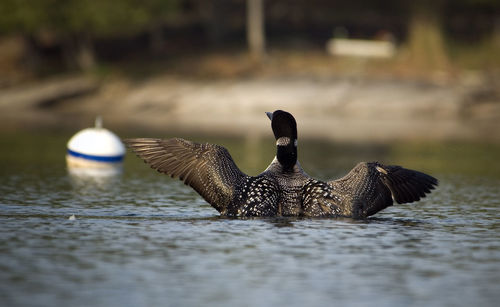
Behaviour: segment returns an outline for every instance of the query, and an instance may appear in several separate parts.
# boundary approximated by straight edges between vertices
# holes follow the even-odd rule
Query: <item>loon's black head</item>
[[[277,142],[277,159],[286,171],[292,170],[297,160],[297,127],[295,119],[290,113],[281,110],[277,110],[272,113],[266,112],[267,116],[271,119],[271,124],[273,132]]]

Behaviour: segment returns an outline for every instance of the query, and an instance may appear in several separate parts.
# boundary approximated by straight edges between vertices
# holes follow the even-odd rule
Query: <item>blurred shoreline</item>
[[[105,127],[130,134],[163,135],[181,135],[192,134],[250,136],[270,135],[269,123],[263,112],[284,108],[297,118],[301,137],[352,142],[437,141],[500,142],[500,2],[491,0],[479,1],[296,1],[230,0],[204,1],[200,0],[102,1],[71,0],[54,9],[52,1],[37,1],[29,5],[19,0],[0,2],[0,54],[0,133],[60,131],[70,133],[92,125],[96,116],[102,115]]]
[[[500,142],[500,92],[497,79],[482,73],[468,71],[449,79],[445,73],[433,78],[403,78],[389,74],[367,73],[364,64],[342,67],[329,67],[327,61],[304,57],[303,61],[309,66],[308,70],[301,70],[302,64],[288,71],[278,63],[252,68],[248,64],[222,63],[213,58],[189,65],[184,73],[157,72],[138,79],[127,75],[114,75],[101,78],[94,75],[71,75],[0,89],[0,132],[54,130],[74,131],[92,125],[95,116],[102,115],[106,127],[113,130],[161,135],[196,133],[239,136],[243,135],[260,136],[269,134],[269,123],[263,112],[284,109],[294,114],[298,121],[300,137],[355,142],[385,142],[397,140],[436,141],[477,141]],[[223,76],[201,76],[204,66],[212,65],[214,70],[223,71],[223,67],[234,69]],[[198,67],[197,75],[188,73]],[[280,66],[273,71],[272,65]]]

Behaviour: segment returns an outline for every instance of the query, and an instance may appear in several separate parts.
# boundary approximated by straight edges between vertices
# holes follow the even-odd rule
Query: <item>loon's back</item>
[[[303,213],[303,186],[312,178],[306,174],[298,162],[294,166],[291,170],[285,171],[279,161],[275,158],[269,166],[261,175],[266,177],[273,178],[273,179],[279,189],[275,192],[279,194],[278,203],[278,215],[285,216],[301,216]]]

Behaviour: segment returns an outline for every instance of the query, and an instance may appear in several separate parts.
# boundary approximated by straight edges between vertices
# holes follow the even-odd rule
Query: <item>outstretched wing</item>
[[[385,208],[393,204],[393,199],[398,203],[408,203],[420,200],[428,193],[438,185],[438,179],[418,171],[408,169],[398,166],[387,166],[374,162],[367,163],[361,162],[343,178],[328,182],[334,192],[344,196],[343,205],[344,209],[347,206],[353,217],[366,217],[372,215]]]
[[[209,203],[220,212],[224,213],[228,205],[232,201],[235,186],[247,176],[239,170],[229,153],[224,147],[212,144],[199,144],[179,138],[165,139],[140,138],[124,140],[125,144],[129,147],[141,158],[154,169],[159,172],[167,174],[173,177],[177,177],[195,190]]]

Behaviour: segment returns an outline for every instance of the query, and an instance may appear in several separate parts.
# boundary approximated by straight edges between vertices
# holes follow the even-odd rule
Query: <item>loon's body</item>
[[[386,166],[376,162],[361,162],[345,176],[339,179],[326,182],[314,179],[305,173],[297,160],[297,132],[295,118],[289,113],[279,110],[272,113],[267,113],[272,122],[272,127],[277,143],[277,155],[265,171],[256,176],[249,176],[240,171],[225,148],[215,144],[200,144],[178,138],[166,139],[157,139],[145,138],[125,140],[126,144],[140,157],[154,169],[158,171],[180,179],[193,188],[222,215],[243,217],[256,216],[270,216],[343,217],[365,218],[393,204],[393,199],[398,203],[409,203],[420,199],[438,184],[437,180],[430,175],[396,166]]]

